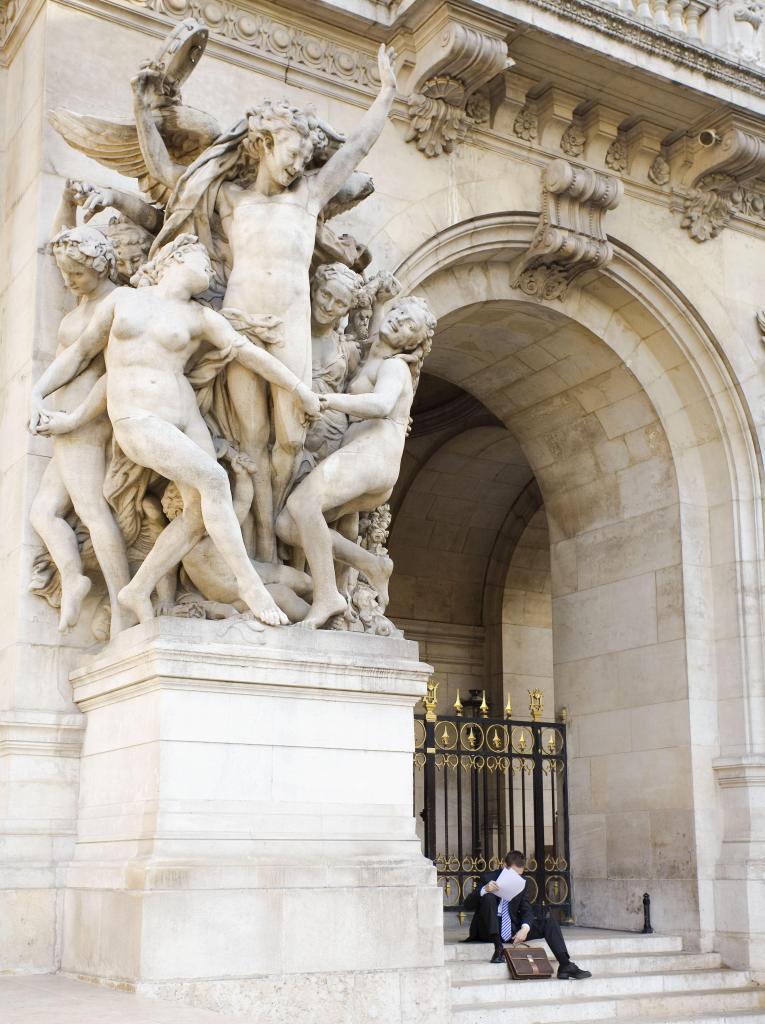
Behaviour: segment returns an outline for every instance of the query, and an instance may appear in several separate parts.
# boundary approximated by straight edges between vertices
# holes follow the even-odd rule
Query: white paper
[[[526,882],[523,876],[511,868],[504,868],[496,880],[498,888],[496,895],[503,899],[511,900],[520,894],[525,887]]]

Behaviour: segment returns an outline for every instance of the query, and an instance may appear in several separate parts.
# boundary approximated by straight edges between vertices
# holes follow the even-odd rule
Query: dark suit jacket
[[[479,910],[482,897],[480,895],[481,888],[489,882],[497,879],[502,871],[499,870],[483,874],[479,883],[475,887],[465,902],[465,909],[469,911],[475,911],[470,927],[469,938],[478,941],[490,941],[491,936],[486,932],[483,926],[484,920]],[[524,924],[528,924],[529,928],[533,928],[535,921],[534,911],[527,894],[528,885],[510,902],[509,907],[513,934]],[[499,899],[495,894],[486,894],[485,898],[491,901],[491,912],[497,916]]]

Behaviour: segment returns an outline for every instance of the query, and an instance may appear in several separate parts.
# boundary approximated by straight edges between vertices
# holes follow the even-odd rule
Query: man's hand
[[[393,66],[396,54],[392,48],[387,48],[382,43],[378,52],[378,67],[381,83],[381,89],[389,89],[395,92],[396,88],[396,78]]]
[[[137,75],[131,79],[131,85],[137,102],[144,106],[151,106],[153,101],[157,100],[162,96],[164,75],[162,69],[150,62],[141,68]]]
[[[245,451],[233,451],[233,448],[228,456],[230,464],[235,475],[240,476],[253,476],[257,474],[257,464]]]
[[[36,431],[37,435],[48,436],[56,436],[72,432],[79,426],[78,420],[74,414],[60,411],[46,410],[42,410],[40,416]]]
[[[389,301],[400,293],[402,287],[400,283],[393,274],[387,271],[380,271],[376,276],[374,282],[375,286],[376,300],[381,303]]]
[[[86,223],[97,213],[114,205],[114,195],[111,189],[88,185],[86,193],[76,200],[82,207],[84,212],[84,219]]]
[[[489,881],[484,888],[485,893],[495,893],[495,894],[499,891],[499,887],[496,881]]]
[[[513,945],[517,945],[525,942],[530,930],[529,925],[524,924],[513,937],[512,942]]]
[[[30,408],[28,426],[29,432],[34,435],[38,434],[41,420],[45,412],[42,398],[35,392],[33,392],[30,401]]]
[[[312,421],[319,418],[322,408],[320,401],[320,397],[315,393],[306,385],[301,382],[296,389],[296,395],[308,420]]]

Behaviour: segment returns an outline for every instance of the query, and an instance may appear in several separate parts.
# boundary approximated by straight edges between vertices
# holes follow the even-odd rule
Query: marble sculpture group
[[[366,273],[371,253],[350,235],[335,233],[329,222],[373,193],[372,180],[356,168],[379,138],[396,94],[391,51],[379,48],[379,95],[347,140],[308,110],[265,99],[227,132],[207,114],[182,104],[180,88],[204,52],[208,31],[191,19],[179,25],[132,81],[135,120],[112,122],[66,110],[51,111],[51,122],[70,145],[136,181],[140,194],[69,179],[65,187],[50,248],[75,305],[60,321],[57,354],[33,388],[30,431],[53,438],[53,453],[33,505],[31,521],[46,547],[36,560],[31,588],[60,610],[59,629],[69,631],[80,619],[86,597],[103,577],[106,593],[94,612],[92,629],[100,640],[159,614],[221,618],[243,615],[263,624],[395,633],[385,613],[392,564],[385,547],[391,515],[387,503],[398,476],[415,389],[437,323],[423,298],[400,296],[400,284],[388,272]]]

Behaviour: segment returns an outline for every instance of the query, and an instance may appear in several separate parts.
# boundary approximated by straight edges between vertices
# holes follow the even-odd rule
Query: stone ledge
[[[296,695],[321,692],[326,700],[334,692],[372,695],[377,698],[410,699],[413,703],[423,695],[431,667],[417,660],[417,645],[413,641],[339,631],[306,631],[293,627],[259,628],[247,620],[208,621],[163,617],[127,630],[96,655],[87,656],[71,676],[75,700],[84,710],[153,689],[204,689],[208,687],[230,691],[257,684],[260,691]]]

